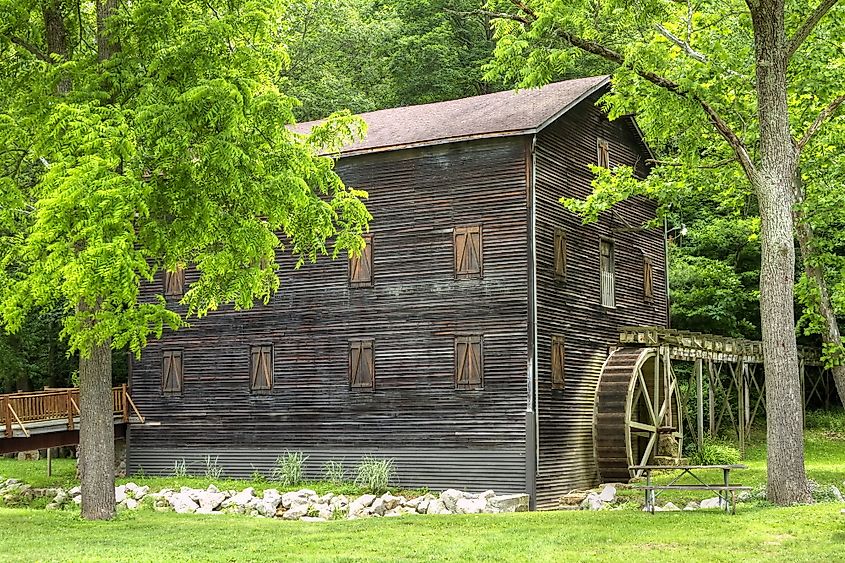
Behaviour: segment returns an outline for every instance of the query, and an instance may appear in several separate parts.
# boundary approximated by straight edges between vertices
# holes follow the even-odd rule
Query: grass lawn
[[[716,511],[643,513],[630,502],[631,510],[550,512],[490,515],[417,516],[318,523],[294,522],[226,515],[204,516],[154,512],[150,510],[121,511],[112,522],[83,522],[76,511],[53,512],[34,509],[0,508],[0,561],[346,561],[352,560],[411,561],[422,560],[559,561],[593,559],[630,562],[643,561],[845,561],[845,514],[839,514],[844,505],[829,503],[780,509],[760,503],[739,504],[735,517]],[[845,433],[842,429],[820,426],[806,431],[806,465],[810,478],[824,485],[836,484],[845,490]],[[46,478],[46,461],[22,462],[0,459],[0,476],[14,476],[38,487],[75,485],[74,460],[54,460],[54,476]],[[184,478],[136,476],[121,480],[150,485],[152,489],[205,486],[211,482],[230,489],[281,487],[265,480],[232,481],[193,477]],[[737,472],[735,481],[752,486],[765,485],[765,446],[759,444],[748,449],[745,471]],[[660,501],[683,502],[689,498],[666,495]],[[642,494],[629,489],[621,493],[638,501]],[[330,485],[316,483],[316,489],[331,489]],[[707,476],[718,482],[722,474]],[[845,423],[845,414],[834,421]]]

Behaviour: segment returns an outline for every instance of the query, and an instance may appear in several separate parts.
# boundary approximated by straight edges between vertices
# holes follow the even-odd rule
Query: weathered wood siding
[[[342,159],[337,168],[347,184],[368,190],[373,234],[373,288],[349,288],[347,260],[322,258],[295,271],[290,257],[280,258],[282,288],[269,305],[242,312],[221,310],[149,345],[132,370],[132,395],[149,424],[131,430],[130,470],[156,474],[171,472],[175,459],[184,458],[201,473],[203,455],[217,456],[227,475],[249,476],[254,470],[268,472],[276,457],[288,450],[309,454],[309,477],[317,477],[321,463],[331,458],[350,465],[363,455],[395,458],[402,486],[459,487],[522,491],[525,486],[525,416],[527,396],[528,292],[526,151],[523,139],[511,138],[392,152]],[[455,334],[483,334],[484,390],[455,390]],[[483,278],[454,279],[453,226],[479,224],[483,230]],[[348,377],[349,340],[374,339],[375,389],[350,389]],[[270,393],[249,393],[249,346],[273,345],[275,375]],[[184,381],[182,396],[164,396],[160,390],[162,353],[166,348],[183,351]],[[143,289],[149,297],[160,285]]]
[[[597,107],[593,95],[540,133],[536,145],[536,184],[537,306],[539,457],[536,498],[538,507],[554,507],[558,497],[574,488],[592,486],[596,478],[592,431],[594,396],[599,375],[610,345],[618,338],[617,327],[623,325],[665,325],[667,321],[665,275],[665,257],[662,228],[641,232],[614,233],[615,228],[637,227],[654,216],[655,204],[644,199],[630,201],[603,215],[597,223],[583,226],[580,218],[564,209],[558,200],[563,196],[583,198],[591,192],[592,174],[587,165],[597,162],[597,136],[609,141],[611,167],[621,164],[635,166],[644,175],[646,153],[628,120],[608,121]],[[613,240],[615,249],[615,309],[601,307],[599,257],[601,236]],[[551,381],[551,342],[553,334],[565,336],[565,389],[553,391]],[[562,227],[566,233],[567,272],[565,280],[555,280],[553,259],[554,229]],[[643,293],[643,252],[653,260],[655,301],[646,303]]]

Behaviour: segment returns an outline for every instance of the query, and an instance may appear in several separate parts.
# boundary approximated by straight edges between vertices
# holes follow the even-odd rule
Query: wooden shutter
[[[558,280],[565,280],[566,276],[566,235],[564,230],[556,227],[554,235],[554,266],[555,278]]]
[[[564,370],[565,362],[565,340],[563,336],[559,335],[552,335],[551,340],[551,376],[553,389],[564,389],[565,385],[565,374]]]
[[[480,278],[482,273],[482,259],[483,255],[482,246],[482,231],[480,225],[471,226],[455,227],[454,232],[454,241],[455,275],[459,278]]]
[[[250,391],[264,391],[269,392],[273,386],[274,375],[273,354],[273,349],[271,345],[264,345],[250,347]]]
[[[601,240],[600,245],[601,304],[606,307],[615,307],[615,290],[614,253],[613,242],[608,240]]]
[[[184,293],[185,274],[183,268],[178,268],[173,271],[165,271],[164,276],[164,296],[170,298],[181,298]]]
[[[353,388],[374,388],[374,340],[350,341],[349,364],[349,374],[350,386]]]
[[[172,394],[178,394],[182,392],[183,374],[183,370],[182,351],[163,351],[161,388],[163,393]]]
[[[597,141],[597,164],[599,167],[610,168],[609,149],[609,145],[608,141],[599,138]]]
[[[468,389],[481,389],[483,385],[483,365],[482,338],[479,334],[469,336],[459,336],[455,338],[455,379],[457,388]]]
[[[351,287],[372,287],[373,283],[373,242],[372,235],[368,234],[363,235],[366,245],[360,255],[356,256],[350,256],[349,261],[349,279]]]
[[[653,269],[653,263],[651,258],[647,256],[643,256],[643,286],[644,298],[646,302],[652,302],[654,298]]]

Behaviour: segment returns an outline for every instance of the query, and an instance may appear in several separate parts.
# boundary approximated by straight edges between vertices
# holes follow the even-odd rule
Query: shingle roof
[[[341,153],[347,155],[391,150],[481,138],[529,134],[539,131],[586,97],[610,82],[607,75],[552,83],[541,88],[502,92],[436,103],[381,110],[360,114],[369,126],[365,139],[342,148]],[[293,130],[307,133],[317,121],[297,124]]]

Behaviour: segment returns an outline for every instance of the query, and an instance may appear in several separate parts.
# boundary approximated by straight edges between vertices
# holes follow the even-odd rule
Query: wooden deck
[[[64,445],[78,444],[78,432],[80,411],[79,402],[79,388],[48,389],[41,391],[0,395],[0,454],[4,453]],[[112,388],[114,421],[116,426],[121,426],[117,434],[124,434],[126,424],[130,422],[144,422],[144,418],[138,410],[128,392],[127,385],[123,385]]]

